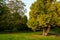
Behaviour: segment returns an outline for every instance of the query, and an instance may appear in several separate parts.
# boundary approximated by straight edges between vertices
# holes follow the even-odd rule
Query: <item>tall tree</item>
[[[18,30],[19,29],[20,30],[22,27],[24,28],[23,25],[25,25],[26,27],[27,17],[26,17],[26,20],[24,20],[24,23],[23,20],[25,16],[25,12],[26,10],[25,10],[25,4],[21,0],[10,0],[10,1],[8,1],[7,5],[6,5],[9,9],[11,13],[11,16],[10,17],[11,17],[11,20],[10,19],[11,23],[10,24],[11,24],[11,26],[13,25],[14,29],[13,29],[13,32],[14,30]],[[12,23],[12,24],[11,23]],[[23,24],[23,25],[22,24]]]
[[[4,24],[8,23],[5,21],[8,13],[9,11],[8,12],[8,7],[7,7],[5,2],[3,0],[1,1],[0,2],[0,31],[2,31],[6,28],[3,26],[8,26]]]
[[[2,11],[4,14],[1,13],[3,15],[1,17],[3,19],[1,20],[0,25],[2,25],[2,26],[0,26],[1,27],[3,26],[3,27],[5,30],[20,31],[21,28],[23,25],[26,25],[26,22],[27,22],[27,18],[25,14],[25,4],[20,0],[19,2],[18,0],[11,0],[5,3],[4,3],[5,1],[3,2],[4,4],[3,5],[5,5],[5,6],[1,6],[4,7],[4,9],[3,8],[0,8],[3,9]],[[22,25],[22,24],[24,24]],[[26,17],[26,18],[25,17]],[[24,19],[24,20],[23,20]],[[24,22],[23,21],[24,21]],[[3,23],[3,24],[2,24]]]
[[[47,36],[47,35],[49,32],[51,27],[55,26],[57,23],[58,17],[55,5],[54,4],[58,5],[55,3],[58,1],[54,0],[37,0],[37,1],[33,3],[30,9],[31,10],[29,14],[30,14],[30,17],[28,23],[27,22],[28,27],[32,28],[32,30],[35,30],[33,31],[38,30],[39,30],[41,27],[43,31],[43,35],[46,36]]]

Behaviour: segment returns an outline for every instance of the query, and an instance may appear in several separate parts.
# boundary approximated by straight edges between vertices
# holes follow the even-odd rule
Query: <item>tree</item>
[[[6,23],[3,23],[6,21],[4,21],[6,17],[5,17],[7,13],[8,12],[10,12],[6,9],[8,9],[6,6],[4,1],[2,0],[0,0],[0,31],[3,31],[5,27],[4,27]],[[6,14],[5,15],[5,13],[6,13]]]
[[[55,9],[57,10],[55,10],[58,16],[57,17],[57,21],[56,19],[57,23],[57,24],[55,25],[60,26],[60,1],[56,2],[55,2],[54,6],[55,4]]]
[[[25,13],[25,4],[21,0],[19,1],[18,0],[11,0],[11,1],[8,1],[9,3],[6,5],[9,9],[11,13],[11,16],[10,16],[11,20],[7,23],[12,22],[10,24],[12,28],[12,25],[13,25],[13,31],[19,31],[21,29],[23,30],[25,27],[26,26],[26,22],[27,22],[27,17],[26,17],[26,20],[23,21],[24,17],[25,17],[25,14],[24,14]],[[22,26],[25,25],[25,26]],[[13,16],[11,17],[11,16]],[[23,28],[22,28],[23,27]]]
[[[29,14],[30,16],[28,23],[27,22],[28,27],[32,28],[32,30],[35,30],[33,31],[38,30],[41,28],[43,29],[43,35],[46,36],[47,36],[49,32],[51,27],[55,27],[56,23],[57,25],[58,17],[55,5],[58,5],[56,3],[58,2],[55,0],[37,0],[37,1],[33,3],[30,9],[31,10]],[[58,8],[57,7],[57,9],[58,9]]]
[[[5,0],[4,2],[3,0],[3,5],[0,11],[3,11],[1,12],[2,16],[0,16],[1,20],[0,18],[1,21],[0,22],[0,28],[1,26],[3,31],[20,31],[21,27],[24,25],[26,25],[27,19],[26,15],[24,14],[25,12],[25,4],[20,0],[21,1],[15,0],[11,1],[13,0],[9,1],[8,0],[8,4],[7,2],[5,3],[4,4]],[[1,5],[2,5],[2,4],[1,3]],[[23,23],[23,21],[24,21],[24,22]],[[22,24],[23,24],[23,25],[22,26]],[[4,27],[2,27],[2,26],[3,26]]]

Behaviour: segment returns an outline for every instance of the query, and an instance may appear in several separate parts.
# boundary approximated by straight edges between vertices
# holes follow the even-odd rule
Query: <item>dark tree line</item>
[[[26,10],[25,9],[25,4],[21,1],[16,1],[18,0],[14,1],[8,1],[8,4],[6,1],[2,0],[0,2],[0,31],[4,32],[5,31],[11,32],[15,32],[19,31],[28,30],[28,28],[26,24],[27,22],[27,16],[25,14]]]

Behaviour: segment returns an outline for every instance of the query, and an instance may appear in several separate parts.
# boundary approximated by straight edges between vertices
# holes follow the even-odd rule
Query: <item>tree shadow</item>
[[[60,33],[52,32],[51,32],[47,35],[49,36],[53,35],[54,36],[60,37]]]

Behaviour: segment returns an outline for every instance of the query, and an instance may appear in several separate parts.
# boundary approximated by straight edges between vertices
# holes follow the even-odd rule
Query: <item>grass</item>
[[[0,40],[60,40],[59,37],[60,39],[60,37],[56,36],[57,35],[52,35],[45,37],[39,34],[42,34],[39,32],[26,32],[28,33],[24,32],[25,33],[20,32],[22,33],[14,33],[4,34],[0,34]]]

